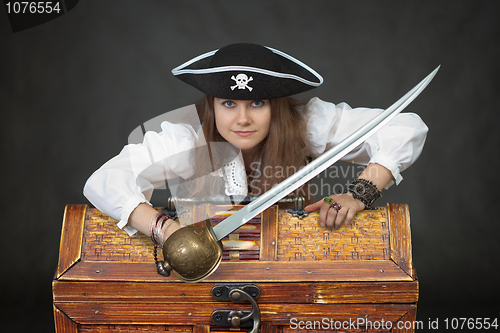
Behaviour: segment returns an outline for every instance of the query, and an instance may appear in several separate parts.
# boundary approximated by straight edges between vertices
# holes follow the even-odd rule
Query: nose
[[[236,123],[239,125],[248,125],[250,122],[249,112],[248,107],[247,107],[243,105],[239,105],[238,107],[236,119]]]

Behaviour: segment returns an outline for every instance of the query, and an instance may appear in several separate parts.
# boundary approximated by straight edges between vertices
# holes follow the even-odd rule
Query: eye
[[[252,104],[253,107],[260,107],[264,105],[264,102],[259,100],[255,100],[257,101],[253,101]]]
[[[222,102],[222,105],[226,107],[230,108],[235,106],[235,103],[232,101],[226,101]]]

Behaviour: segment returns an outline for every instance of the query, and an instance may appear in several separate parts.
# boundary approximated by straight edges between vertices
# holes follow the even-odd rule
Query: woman
[[[201,55],[172,70],[175,76],[206,94],[202,102],[196,106],[202,126],[198,131],[190,125],[163,122],[161,133],[147,133],[142,144],[126,146],[119,155],[106,163],[89,178],[83,193],[98,209],[120,221],[118,225],[131,234],[137,230],[149,236],[160,246],[169,235],[180,228],[179,224],[158,213],[149,203],[153,188],[163,181],[177,177],[196,180],[186,186],[188,192],[209,195],[211,189],[222,188],[226,195],[260,195],[339,142],[383,110],[361,108],[353,109],[343,103],[336,105],[314,98],[304,104],[295,100],[289,96],[318,87],[323,81],[321,76],[305,64],[280,51],[255,44],[232,44],[217,50]],[[319,211],[319,225],[328,229],[339,228],[342,223],[349,224],[356,213],[370,206],[380,195],[381,190],[402,179],[400,173],[414,162],[421,153],[428,128],[416,114],[406,113],[399,116],[343,158],[368,166],[344,193],[335,195],[328,193],[324,199],[305,207],[306,211]],[[239,157],[220,167],[213,167],[217,151],[215,143],[228,143],[240,150]],[[156,172],[154,167],[142,166],[142,173],[133,172],[130,162],[147,164],[146,152],[159,151],[165,162]],[[184,151],[192,151],[195,159],[178,159],[172,161],[174,155]],[[195,149],[208,143],[209,156],[202,150]],[[207,173],[206,165],[212,165]]]

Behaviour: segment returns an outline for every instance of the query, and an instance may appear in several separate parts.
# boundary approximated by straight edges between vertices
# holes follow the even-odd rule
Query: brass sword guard
[[[168,237],[163,246],[163,251],[164,261],[157,261],[157,269],[159,274],[165,276],[169,276],[172,270],[178,278],[184,282],[193,283],[201,281],[212,274],[218,267],[222,259],[222,255],[223,251],[222,242],[218,241],[212,229],[212,225],[208,216],[205,220],[205,227],[200,227],[192,225],[181,228]]]

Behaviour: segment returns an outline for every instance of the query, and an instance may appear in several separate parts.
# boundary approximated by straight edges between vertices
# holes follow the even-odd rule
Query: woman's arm
[[[134,225],[138,225],[143,233],[150,236],[150,230],[147,231],[153,208],[145,210],[150,213],[143,215],[146,206],[150,206],[149,201],[155,188],[164,185],[168,179],[172,179],[180,177],[188,177],[191,168],[187,160],[179,157],[185,156],[184,152],[188,152],[195,147],[197,137],[192,127],[162,122],[162,133],[147,132],[142,144],[131,144],[124,147],[121,152],[98,169],[87,181],[84,188],[84,194],[91,203],[102,212],[119,221],[118,226],[125,229],[132,236],[138,229],[129,223],[130,216],[139,206],[144,207],[137,211],[139,218]]]
[[[354,149],[342,158],[343,161],[364,165],[375,163],[382,165],[391,171],[394,182],[398,185],[402,179],[401,173],[417,160],[421,153],[424,145],[428,128],[418,115],[411,113],[401,113],[369,138],[361,145]],[[322,101],[315,97],[308,105],[308,118],[307,133],[311,140],[310,153],[313,158],[319,156],[345,139],[364,124],[381,113],[383,109],[357,108],[353,109],[345,103],[335,104]]]
[[[369,180],[376,186],[379,191],[386,187],[386,185],[392,180],[393,176],[390,170],[377,163],[370,163],[363,171],[358,178]]]
[[[158,211],[151,207],[149,204],[141,203],[134,210],[130,215],[128,221],[128,225],[138,231],[148,236],[151,236],[151,229],[150,223],[153,218],[158,214]],[[167,225],[169,226],[164,230],[163,239],[165,240],[174,232],[180,228],[180,224],[176,222]]]
[[[361,145],[344,156],[342,160],[367,166],[359,177],[372,182],[379,191],[390,186],[393,180],[397,185],[402,179],[401,172],[417,160],[423,148],[428,128],[418,115],[411,113],[398,114],[391,122],[370,137]],[[313,157],[318,156],[341,142],[365,123],[384,110],[379,109],[359,108],[353,109],[345,103],[335,104],[322,101],[316,98],[308,103],[309,116],[308,121],[308,132],[311,138],[311,153]],[[321,225],[330,229],[339,228],[342,222],[350,223],[356,213],[364,209],[365,205],[360,200],[354,199],[351,193],[329,196],[342,207],[338,212],[327,203],[322,200],[306,207],[306,211],[320,211],[319,221]]]

